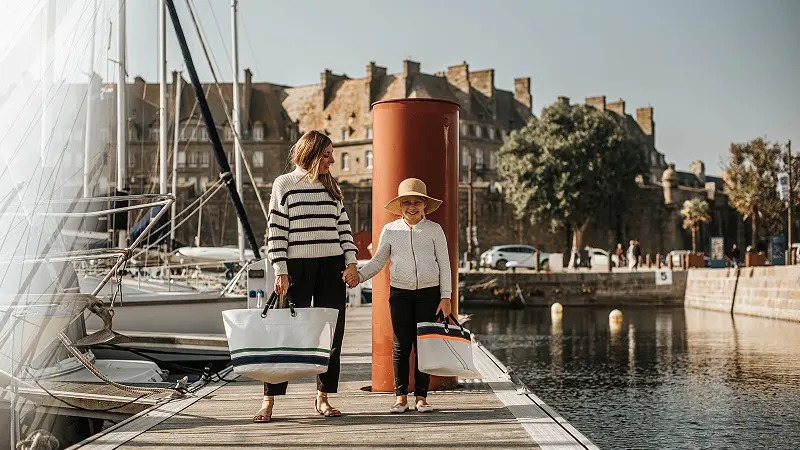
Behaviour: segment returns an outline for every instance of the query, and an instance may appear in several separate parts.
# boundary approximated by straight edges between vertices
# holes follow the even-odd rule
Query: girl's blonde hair
[[[294,145],[290,154],[290,158],[295,165],[307,171],[309,178],[313,181],[319,180],[333,199],[343,201],[343,195],[336,179],[329,173],[319,174],[320,161],[325,150],[332,145],[332,141],[324,134],[316,130],[312,130],[305,133]]]

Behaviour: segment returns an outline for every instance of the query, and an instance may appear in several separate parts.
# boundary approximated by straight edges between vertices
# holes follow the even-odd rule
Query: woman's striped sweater
[[[335,256],[344,254],[346,264],[355,264],[357,260],[356,255],[358,250],[354,243],[348,216],[341,201],[333,199],[319,181],[311,181],[308,176],[308,172],[297,167],[293,172],[277,177],[272,187],[268,225],[268,256],[276,275],[288,274],[287,260],[299,258],[317,258]]]

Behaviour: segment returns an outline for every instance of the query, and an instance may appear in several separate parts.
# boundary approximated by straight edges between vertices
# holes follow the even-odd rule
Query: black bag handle
[[[459,327],[463,335],[464,329],[457,319],[452,313],[447,316],[441,311],[437,315],[437,321],[444,323],[444,328],[446,332],[449,332],[448,321],[452,321],[453,324]]]
[[[261,314],[262,319],[266,317],[269,309],[277,309],[279,304],[278,300],[284,300],[288,305],[292,317],[296,317],[295,304],[287,289],[286,293],[283,297],[273,291],[270,296]],[[289,278],[289,285],[291,288],[292,282],[291,277],[287,277]]]

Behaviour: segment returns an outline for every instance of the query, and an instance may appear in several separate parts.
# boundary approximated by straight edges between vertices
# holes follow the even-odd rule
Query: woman
[[[354,243],[348,217],[343,206],[343,196],[338,184],[330,173],[330,168],[335,162],[331,140],[319,131],[309,131],[298,140],[291,152],[291,159],[296,167],[294,171],[280,176],[273,183],[268,224],[268,257],[275,271],[274,291],[280,295],[289,294],[298,307],[310,307],[313,295],[315,307],[335,308],[339,311],[327,372],[317,377],[317,395],[315,399],[315,411],[325,417],[340,417],[342,412],[330,405],[327,394],[337,392],[339,379],[341,348],[345,324],[346,291],[344,278],[357,276],[356,261],[357,248]],[[273,384],[265,383],[262,407],[252,421],[258,423],[270,422],[275,396],[285,395],[288,383]]]
[[[617,260],[616,265],[620,268],[624,266],[625,256],[625,251],[621,243],[618,243],[615,253]]]
[[[451,270],[446,238],[440,225],[424,218],[439,207],[442,202],[427,195],[426,185],[419,179],[411,178],[403,181],[398,188],[398,196],[384,207],[401,218],[385,225],[380,236],[377,251],[371,260],[359,271],[358,279],[346,277],[347,284],[372,279],[391,258],[389,306],[393,331],[393,362],[396,402],[389,410],[393,413],[403,413],[409,409],[408,402],[409,358],[411,350],[416,342],[416,328],[418,322],[432,322],[440,312],[446,316],[451,313]],[[430,375],[421,372],[416,367],[414,393],[416,398],[415,407],[418,412],[429,412],[434,410],[426,401]]]

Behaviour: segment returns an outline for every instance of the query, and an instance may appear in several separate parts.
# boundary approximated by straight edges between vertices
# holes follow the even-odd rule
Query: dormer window
[[[342,140],[345,141],[349,140],[350,136],[350,131],[349,127],[347,127],[342,130]]]
[[[230,124],[224,128],[224,139],[227,141],[234,141],[235,135],[234,131],[230,125]]]

